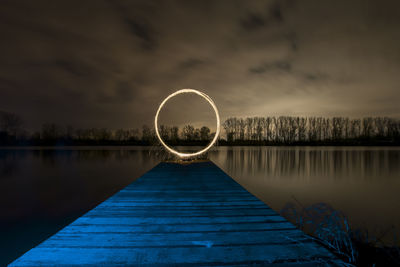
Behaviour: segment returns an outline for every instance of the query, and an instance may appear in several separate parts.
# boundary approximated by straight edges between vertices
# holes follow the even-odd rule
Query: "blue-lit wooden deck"
[[[258,265],[296,266],[335,265],[341,263],[330,252],[315,243],[292,225],[234,181],[211,161],[186,165],[167,163],[161,163],[137,180],[13,262],[10,266],[87,265],[182,265],[193,264],[202,266],[207,265]]]

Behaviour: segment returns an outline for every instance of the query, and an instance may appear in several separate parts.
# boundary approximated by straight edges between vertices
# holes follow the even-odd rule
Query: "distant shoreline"
[[[330,141],[318,142],[299,142],[289,143],[267,142],[263,141],[259,142],[255,141],[251,142],[250,141],[236,142],[228,142],[224,140],[218,141],[216,146],[227,147],[237,147],[241,146],[254,147],[258,147],[277,146],[282,147],[289,146],[293,147],[300,146],[309,146],[313,147],[324,146],[334,147],[345,146],[373,146],[388,147],[392,146],[395,147],[400,146],[400,141],[364,141],[352,142],[344,140],[345,141],[336,141],[328,142]],[[102,146],[113,147],[111,146],[120,147],[124,146],[141,147],[148,147],[159,146],[159,143],[137,142],[115,142],[111,141],[109,142],[89,142],[85,143],[79,142],[50,142],[36,143],[4,144],[0,144],[0,148],[37,147],[86,147],[84,146],[93,147],[98,147]],[[169,144],[172,146],[206,146],[208,142],[187,142],[181,143]]]

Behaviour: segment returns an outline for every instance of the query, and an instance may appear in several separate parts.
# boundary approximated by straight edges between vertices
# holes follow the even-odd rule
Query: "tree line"
[[[367,117],[360,119],[352,119],[345,117],[334,117],[330,118],[318,117],[303,117],[280,116],[276,117],[265,117],[229,118],[222,123],[223,131],[219,138],[219,145],[257,145],[324,144],[381,144],[396,145],[400,144],[400,119],[385,117]],[[105,128],[75,128],[71,126],[61,126],[55,123],[44,123],[40,130],[32,132],[25,130],[23,126],[23,120],[16,114],[0,111],[0,145],[150,145],[158,143],[154,128],[144,124],[141,129],[120,129],[112,130]],[[160,136],[170,145],[202,145],[207,143],[216,135],[206,126],[196,128],[191,125],[184,125],[181,130],[178,126],[159,125]]]
[[[141,129],[136,128],[111,130],[106,128],[75,128],[71,126],[62,126],[55,123],[44,123],[39,131],[27,132],[23,127],[23,120],[16,114],[0,111],[0,145],[81,145],[152,145],[158,142],[154,128],[144,124]],[[168,143],[172,145],[187,144],[201,144],[209,142],[215,135],[207,126],[196,128],[191,125],[186,125],[181,129],[177,126],[172,126],[160,125],[159,130],[160,136]]]
[[[355,143],[360,142],[370,142],[379,141],[392,143],[399,142],[400,132],[400,119],[385,117],[365,117],[361,119],[351,119],[347,117],[334,117],[330,118],[320,117],[305,117],[279,116],[277,117],[266,117],[228,118],[223,124],[227,143],[241,143],[245,142],[262,143],[287,144],[316,143],[335,143],[351,142]]]

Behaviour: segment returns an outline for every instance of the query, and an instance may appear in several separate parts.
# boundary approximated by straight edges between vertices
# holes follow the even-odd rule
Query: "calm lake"
[[[248,190],[274,209],[279,212],[286,203],[296,200],[305,205],[324,202],[348,216],[353,228],[367,228],[371,233],[385,231],[393,226],[400,230],[400,148],[396,147],[216,147],[210,153],[210,159]],[[133,181],[161,161],[158,150],[147,147],[68,147],[66,148],[20,148],[0,149],[0,266],[10,262]]]

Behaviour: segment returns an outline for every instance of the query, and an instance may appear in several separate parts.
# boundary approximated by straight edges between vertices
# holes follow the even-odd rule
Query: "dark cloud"
[[[178,68],[181,69],[191,69],[199,66],[205,64],[205,61],[200,59],[194,58],[190,58],[186,60],[185,60],[180,63],[179,62]]]
[[[299,48],[299,41],[296,33],[295,32],[291,32],[291,33],[285,35],[286,38],[289,44],[289,46],[293,52],[296,52]]]
[[[111,90],[102,91],[97,94],[97,98],[101,103],[110,105],[108,104],[120,105],[126,103],[131,103],[135,97],[141,97],[141,93],[138,87],[138,83],[130,81],[116,81],[116,83],[111,86]]]
[[[74,61],[59,59],[60,60],[55,60],[54,63],[56,66],[73,75],[80,76],[84,76],[89,75],[89,68],[83,64],[84,63],[78,61]]]
[[[276,75],[280,73],[295,78],[299,82],[306,82],[304,83],[317,82],[325,81],[328,79],[328,75],[320,72],[305,72],[301,70],[295,69],[290,61],[286,60],[280,60],[278,61],[265,63],[248,69],[249,73],[256,75],[264,74],[265,73],[269,73],[273,75]],[[292,88],[286,91],[291,94],[295,92]]]
[[[281,22],[283,21],[283,17],[282,10],[281,6],[279,2],[276,2],[271,6],[270,11],[271,17],[276,21]]]
[[[262,15],[258,14],[248,14],[245,19],[241,20],[240,24],[245,30],[250,31],[258,29],[263,27],[264,25],[265,27],[266,22]]]
[[[270,63],[265,63],[261,65],[254,67],[249,68],[249,72],[253,74],[261,74],[270,71],[276,71],[291,72],[292,68],[292,66],[290,62],[285,60],[279,60],[281,61],[277,61]]]
[[[305,73],[301,75],[303,76],[303,78],[308,81],[315,82],[313,81],[318,81],[327,79],[327,75],[326,75],[319,73]]]
[[[137,85],[132,85],[132,83],[125,81],[121,81],[123,82],[118,82],[116,86],[115,95],[118,100],[123,101],[129,102],[132,101],[132,100],[138,92],[137,88],[135,86]]]
[[[281,24],[284,20],[281,2],[274,2],[269,6],[266,7],[266,12],[260,11],[257,13],[250,13],[246,15],[244,19],[240,20],[240,24],[244,30],[248,31],[252,31],[260,29],[266,26],[272,26],[275,24]]]
[[[141,46],[146,50],[152,50],[156,48],[157,44],[155,38],[155,34],[153,30],[151,28],[149,24],[135,20],[135,19],[128,18],[124,18],[124,21],[133,35],[137,37],[141,40]]]

